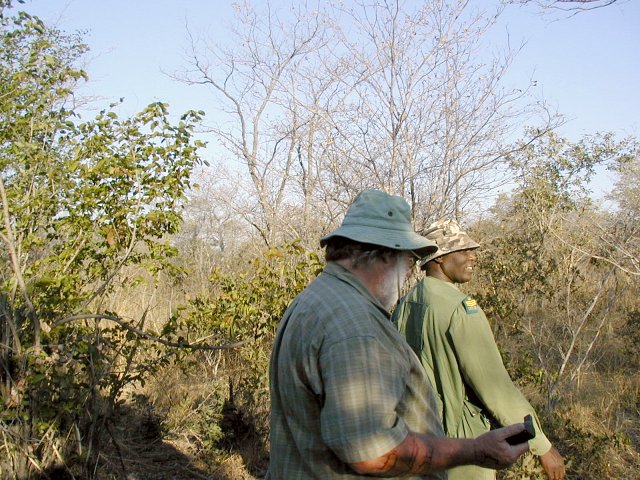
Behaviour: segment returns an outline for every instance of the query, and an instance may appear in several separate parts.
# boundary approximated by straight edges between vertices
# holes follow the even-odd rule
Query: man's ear
[[[442,262],[443,257],[442,259],[442,257],[438,257],[433,260],[436,263],[441,264]]]

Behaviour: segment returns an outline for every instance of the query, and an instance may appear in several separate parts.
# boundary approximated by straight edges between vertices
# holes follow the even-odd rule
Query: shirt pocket
[[[461,421],[458,433],[458,438],[475,438],[489,431],[490,429],[490,423],[483,413],[481,408],[466,399],[463,402],[462,421]]]

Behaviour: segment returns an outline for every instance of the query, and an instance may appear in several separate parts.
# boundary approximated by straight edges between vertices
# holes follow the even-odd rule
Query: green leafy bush
[[[126,385],[143,382],[148,374],[166,363],[166,358],[154,347],[141,349],[146,312],[134,320],[104,306],[127,268],[136,268],[154,281],[160,271],[172,276],[180,272],[173,261],[177,251],[165,240],[181,226],[181,209],[202,144],[192,137],[203,112],[187,112],[175,123],[170,120],[167,104],[153,103],[132,118],[120,119],[111,106],[84,123],[69,106],[74,86],[87,75],[75,65],[87,49],[78,36],[67,36],[22,12],[10,16],[5,1],[0,8],[0,239],[0,319],[0,402],[3,406],[0,424],[4,449],[13,453],[0,459],[0,469],[20,479],[81,451],[87,470],[99,457],[100,439]]]

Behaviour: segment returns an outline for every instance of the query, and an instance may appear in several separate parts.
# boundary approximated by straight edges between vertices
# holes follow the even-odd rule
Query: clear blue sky
[[[526,45],[519,55],[507,80],[515,86],[528,84],[530,76],[537,81],[534,93],[566,116],[569,122],[560,132],[575,140],[586,133],[608,130],[640,137],[640,4],[639,0],[620,0],[615,5],[557,20],[539,15],[533,7],[509,6],[501,19],[502,25],[495,32],[495,42],[505,42],[507,29],[512,45],[526,40]],[[173,71],[185,64],[183,53],[186,42],[186,24],[193,33],[221,34],[232,17],[231,0],[29,0],[19,7],[68,32],[86,31],[85,39],[91,50],[86,68],[91,82],[83,88],[82,93],[103,98],[102,107],[121,97],[125,97],[124,112],[131,115],[153,101],[161,100],[169,103],[176,114],[191,108],[204,110],[211,114],[211,103],[205,91],[170,80],[162,71]],[[478,1],[480,5],[490,5],[489,1]]]
[[[515,62],[512,78],[526,80],[529,72],[537,82],[537,93],[564,114],[569,122],[564,128],[567,136],[574,137],[598,131],[613,131],[640,137],[640,0],[620,0],[613,5],[557,20],[535,14],[533,8],[509,7],[505,13],[503,20],[508,27],[514,41],[521,39],[527,42],[524,49]]]
[[[517,59],[509,81],[526,83],[532,74],[537,83],[536,94],[543,97],[571,120],[566,129],[569,135],[609,130],[640,136],[640,0],[620,0],[614,5],[555,21],[537,14],[532,7],[509,6],[501,21],[508,28],[512,45],[524,40],[527,44]],[[154,99],[168,101],[176,112],[190,108],[207,109],[200,90],[175,82],[162,74],[162,70],[172,71],[184,64],[182,56],[186,40],[186,24],[194,32],[220,33],[231,18],[231,0],[28,0],[21,8],[69,32],[80,30],[87,32],[85,37],[91,51],[86,69],[92,82],[84,91],[111,100],[123,97],[133,113]],[[496,30],[496,42],[506,39],[505,28]]]

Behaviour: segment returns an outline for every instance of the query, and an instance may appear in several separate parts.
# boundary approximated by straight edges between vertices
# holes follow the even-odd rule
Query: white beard
[[[389,311],[395,306],[398,301],[402,287],[406,278],[407,273],[401,253],[395,256],[395,265],[388,270],[381,284],[381,287],[378,295],[378,299],[385,309]]]

